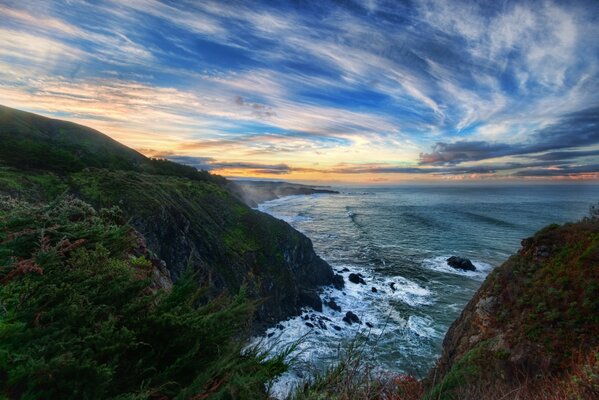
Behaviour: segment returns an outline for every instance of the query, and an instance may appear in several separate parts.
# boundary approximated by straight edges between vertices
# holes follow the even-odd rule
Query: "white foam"
[[[317,367],[337,361],[339,345],[355,338],[358,333],[375,337],[382,337],[386,334],[392,335],[385,340],[397,341],[400,335],[407,335],[406,340],[413,342],[429,337],[437,337],[438,333],[431,327],[434,321],[421,317],[411,317],[407,319],[391,305],[389,301],[401,301],[411,306],[430,303],[432,300],[431,291],[402,276],[382,277],[367,269],[353,265],[336,265],[333,269],[344,277],[345,285],[344,290],[337,290],[331,286],[325,287],[321,296],[324,310],[320,313],[310,309],[305,309],[302,315],[281,322],[279,327],[268,328],[265,336],[253,339],[252,344],[259,344],[262,349],[270,349],[275,353],[283,350],[288,346],[299,341],[296,352],[291,355],[295,360],[292,369],[276,380],[272,388],[272,395],[276,398],[285,398],[300,380],[304,379],[305,371],[308,365]],[[359,317],[362,323],[349,325],[342,320],[347,311],[351,311]],[[350,273],[360,274],[366,284],[353,284],[348,278]],[[336,304],[343,310],[337,312],[323,303],[335,299]],[[319,327],[319,319],[325,325],[326,329]],[[391,281],[395,283],[395,292],[390,287]],[[377,287],[377,292],[372,292],[372,287]],[[340,327],[341,331],[334,329],[334,325]],[[305,322],[315,325],[310,328]],[[370,328],[366,323],[372,324]]]
[[[493,266],[482,261],[472,260],[473,265],[476,267],[476,271],[467,271],[451,267],[447,263],[447,259],[451,256],[439,256],[437,257],[431,258],[423,260],[422,265],[427,268],[435,271],[470,277],[479,280],[483,280],[493,268]]]

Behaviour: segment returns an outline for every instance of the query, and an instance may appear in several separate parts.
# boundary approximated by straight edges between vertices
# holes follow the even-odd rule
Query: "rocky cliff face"
[[[575,224],[549,226],[531,238],[523,240],[521,250],[490,274],[482,286],[450,328],[443,342],[443,353],[436,367],[429,376],[429,381],[434,388],[432,398],[474,398],[493,391],[500,397],[505,393],[526,391],[533,399],[548,379],[556,379],[580,366],[580,352],[593,354],[599,344],[599,301],[597,297],[599,286],[599,220],[590,218]],[[595,374],[595,390],[599,389],[599,383]]]
[[[198,272],[198,277],[216,295],[225,291],[235,293],[244,287],[250,298],[261,301],[256,317],[258,328],[300,312],[302,306],[321,307],[317,292],[320,286],[333,283],[332,268],[314,253],[310,240],[284,222],[253,210],[232,194],[229,182],[224,178],[165,160],[150,159],[95,130],[82,126],[0,106],[0,193],[37,202],[49,203],[65,193],[70,193],[97,207],[120,207],[137,231],[144,237],[145,246],[153,253],[157,287],[168,286],[168,274],[175,282],[188,266]]]
[[[318,291],[320,286],[331,284],[334,275],[330,266],[316,255],[309,239],[283,221],[251,209],[239,201],[223,187],[210,182],[192,181],[188,179],[117,171],[89,170],[73,175],[72,184],[78,195],[97,206],[119,205],[130,219],[130,223],[143,235],[149,248],[165,263],[175,281],[188,266],[194,269],[215,294],[224,290],[235,292],[244,287],[251,298],[261,300],[256,317],[257,327],[261,328],[299,312],[303,306],[321,307]]]

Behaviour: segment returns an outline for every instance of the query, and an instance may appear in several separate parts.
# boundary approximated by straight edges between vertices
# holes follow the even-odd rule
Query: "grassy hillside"
[[[314,253],[310,240],[283,222],[249,208],[231,194],[224,178],[165,160],[150,159],[92,129],[68,122],[51,119],[0,106],[0,138],[3,144],[0,151],[0,194],[44,204],[66,194],[74,195],[97,208],[119,206],[134,228],[144,236],[150,250],[166,263],[174,280],[178,279],[189,264],[201,280],[212,288],[215,295],[224,290],[234,294],[244,285],[250,298],[261,300],[256,312],[256,326],[263,326],[296,313],[305,305],[318,305],[319,301],[316,291],[319,285],[330,284],[333,276],[331,268]]]
[[[286,368],[279,356],[267,361],[254,351],[241,352],[240,338],[246,334],[255,305],[242,294],[207,299],[205,289],[199,287],[190,270],[173,286],[167,273],[144,245],[142,237],[126,222],[118,207],[97,210],[80,200],[68,197],[43,207],[4,198],[0,200],[0,398],[11,399],[177,399],[200,398],[233,399],[244,393],[250,398],[265,398],[267,382]]]
[[[599,217],[595,215],[577,223],[549,226],[522,242],[522,249],[489,275],[483,285],[447,333],[444,343],[444,353],[433,375],[435,384],[429,399],[438,399],[500,398],[510,392],[527,399],[558,398],[588,399],[599,397]]]
[[[2,165],[28,171],[37,170],[50,171],[62,175],[88,168],[102,168],[110,170],[124,170],[164,175],[185,177],[191,179],[225,183],[224,179],[190,167],[164,160],[150,159],[112,139],[108,136],[91,128],[70,122],[48,118],[35,114],[13,109],[0,105],[0,160]]]

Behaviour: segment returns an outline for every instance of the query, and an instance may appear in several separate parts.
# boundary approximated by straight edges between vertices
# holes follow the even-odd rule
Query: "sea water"
[[[330,264],[336,272],[345,277],[345,287],[342,291],[326,286],[321,296],[324,301],[334,300],[343,311],[339,312],[324,305],[322,313],[307,308],[302,315],[279,323],[253,342],[272,351],[279,351],[293,343],[300,343],[293,355],[292,369],[275,382],[272,394],[283,399],[296,384],[338,361],[340,351],[360,333],[368,338],[364,346],[366,356],[381,372],[394,374],[405,373],[420,377],[425,375],[440,354],[443,337],[451,324],[491,270],[499,265],[518,249],[522,240],[548,224],[577,220],[588,214],[589,207],[599,201],[599,185],[579,184],[554,184],[550,185],[444,186],[406,186],[390,188],[336,188],[342,193],[331,195],[291,196],[260,204],[259,210],[286,221],[311,239],[316,253]],[[453,255],[470,258],[477,269],[473,272],[457,270],[447,265],[446,259]],[[350,325],[342,320],[348,310],[354,312],[363,323]],[[348,281],[349,273],[360,273],[366,284],[355,284]]]

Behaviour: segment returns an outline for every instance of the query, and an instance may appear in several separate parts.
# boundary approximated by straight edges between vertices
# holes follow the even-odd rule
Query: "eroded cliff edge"
[[[599,395],[598,362],[599,338],[599,220],[595,215],[576,223],[549,226],[523,242],[520,251],[491,273],[447,333],[443,343],[443,352],[437,366],[429,375],[428,382],[431,391],[428,398],[464,399],[477,398],[539,398],[592,398]]]
[[[256,327],[260,328],[300,312],[303,306],[319,307],[320,299],[317,293],[320,286],[332,283],[333,272],[330,266],[315,254],[309,239],[286,223],[252,209],[239,200],[228,188],[229,182],[224,178],[165,160],[150,159],[91,128],[0,106],[0,193],[46,205],[61,196],[72,195],[82,199],[97,208],[117,206],[122,209],[133,227],[142,234],[149,250],[165,263],[173,280],[177,280],[188,266],[197,271],[200,279],[216,295],[224,291],[234,293],[244,286],[249,297],[261,301],[256,313]]]

